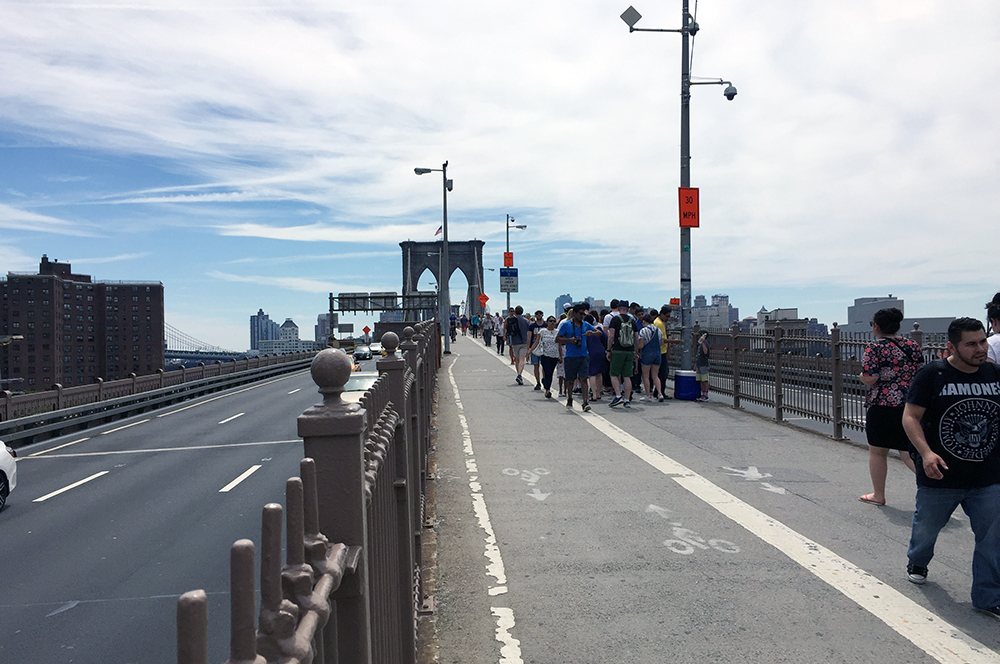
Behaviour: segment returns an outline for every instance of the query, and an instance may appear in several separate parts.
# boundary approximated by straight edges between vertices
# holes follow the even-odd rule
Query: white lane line
[[[148,418],[143,420],[126,425],[117,428],[102,432],[101,435],[105,435],[119,431],[151,421]]]
[[[939,662],[950,664],[965,663],[1000,663],[1000,655],[865,571],[725,491],[702,476],[632,436],[603,417],[592,412],[584,414],[577,405],[576,410],[581,417],[616,443],[672,479],[693,494],[839,591]],[[679,444],[683,441],[663,431],[665,441]],[[502,364],[509,366],[504,358],[497,357]]]
[[[938,661],[944,663],[999,663],[1000,655],[860,568],[732,495],[693,471],[635,438],[599,415],[580,412],[582,418],[616,443],[672,479],[700,499],[788,557],[846,596]]]
[[[462,431],[463,448],[474,512],[477,518],[479,526],[485,534],[485,545],[484,556],[487,560],[486,575],[496,580],[488,590],[488,594],[492,597],[507,593],[507,580],[504,565],[487,509],[486,503],[479,480],[479,474],[471,436],[453,369],[458,354],[452,354],[453,360],[449,365],[448,374],[453,390],[455,402]],[[496,639],[501,645],[499,664],[523,664],[520,648],[520,642],[512,636],[511,631],[515,624],[514,614],[511,608],[493,606],[490,611],[497,618]]]
[[[236,419],[246,414],[242,412],[221,421],[217,423],[220,425],[227,423]]]
[[[302,388],[298,388],[286,393],[290,395],[299,392],[297,391],[301,391]]]
[[[27,456],[30,457],[35,457],[70,446],[91,439],[88,437],[86,437],[51,448],[33,453]]]
[[[181,412],[224,398],[262,387],[268,385],[301,375],[306,371],[295,373],[282,377],[254,385],[243,389],[209,398],[181,408],[180,408],[156,416],[160,418]]]
[[[218,491],[221,493],[225,493],[230,491],[263,466],[259,464],[251,467],[231,482]]]
[[[302,439],[290,440],[271,441],[236,443],[164,448],[157,448],[130,450],[117,450],[97,452],[58,454],[49,456],[33,457],[38,460],[75,458],[117,455],[139,454],[217,449],[236,448],[241,447],[286,444],[302,444]],[[32,457],[17,458],[20,463]]]
[[[62,488],[58,490],[43,496],[32,501],[32,502],[39,503],[61,494],[109,473],[111,471],[101,471],[91,476]]]

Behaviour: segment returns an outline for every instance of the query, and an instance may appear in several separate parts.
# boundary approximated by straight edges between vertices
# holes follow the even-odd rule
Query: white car
[[[16,454],[13,449],[5,445],[0,441],[0,469],[0,510],[5,504],[10,491],[14,489],[16,485]]]

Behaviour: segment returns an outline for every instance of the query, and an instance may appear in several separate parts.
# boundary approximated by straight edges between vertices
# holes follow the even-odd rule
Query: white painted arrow
[[[527,494],[532,497],[539,501],[545,500],[552,493],[542,493],[536,486],[532,492]]]
[[[782,495],[786,494],[786,490],[784,488],[778,487],[766,482],[762,482],[760,485],[765,490],[776,493]]]
[[[671,510],[652,504],[651,504],[645,509],[646,513],[654,513],[660,516],[665,519],[670,519],[669,515],[672,513]]]
[[[726,467],[721,468],[729,472],[730,476],[741,477],[748,481],[755,481],[773,476],[769,473],[760,473],[756,466],[749,466],[747,469],[743,470]]]

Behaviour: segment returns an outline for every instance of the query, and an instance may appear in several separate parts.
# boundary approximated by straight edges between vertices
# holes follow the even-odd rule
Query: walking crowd
[[[591,403],[610,395],[609,406],[630,409],[634,393],[641,394],[640,400],[661,402],[672,398],[664,389],[668,375],[668,346],[681,340],[667,337],[667,324],[671,316],[669,305],[647,310],[637,303],[614,299],[609,310],[593,311],[588,303],[566,304],[558,317],[536,310],[533,316],[526,316],[522,306],[510,307],[505,318],[498,314],[481,317],[480,324],[484,342],[488,347],[495,339],[496,353],[503,355],[506,347],[511,363],[517,369],[516,384],[524,385],[524,367],[531,366],[537,392],[544,391],[544,398],[552,398],[552,384],[557,382],[557,398],[566,400],[566,407],[573,407],[574,394],[578,394],[583,411],[591,411]],[[705,383],[699,401],[707,401],[707,355]]]
[[[924,585],[939,533],[960,504],[968,516],[975,539],[972,567],[972,603],[975,608],[1000,620],[1000,345],[1000,295],[986,305],[991,337],[982,322],[974,318],[956,318],[948,327],[947,356],[926,363],[920,345],[898,334],[903,315],[896,307],[877,311],[870,322],[874,340],[864,351],[860,380],[868,389],[865,401],[871,492],[861,495],[860,501],[878,506],[885,506],[888,450],[896,450],[916,479],[916,500],[907,555],[907,580]],[[517,372],[516,384],[524,385],[524,368],[531,366],[536,389],[551,399],[554,380],[559,397],[571,408],[578,393],[583,412],[591,411],[591,404],[609,395],[609,406],[630,409],[634,394],[641,394],[640,400],[661,402],[671,398],[664,389],[668,375],[668,345],[682,341],[666,336],[672,308],[647,309],[626,300],[612,300],[610,310],[594,311],[585,303],[566,305],[558,317],[538,311],[527,317],[520,306],[509,309],[506,316],[488,314],[471,318],[473,337],[481,333],[487,348],[494,342],[498,355],[507,352]],[[705,333],[698,337],[695,373],[702,392],[697,401],[708,401],[710,347]],[[466,335],[466,324],[459,320],[457,327]]]

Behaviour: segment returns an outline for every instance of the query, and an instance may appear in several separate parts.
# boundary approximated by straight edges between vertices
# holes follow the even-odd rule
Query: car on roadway
[[[355,348],[353,355],[355,360],[369,360],[373,357],[371,348],[369,346],[361,345]]]
[[[344,387],[344,391],[341,398],[345,401],[351,403],[358,403],[363,395],[375,382],[380,375],[376,372],[358,372],[351,375]]]
[[[373,355],[382,355],[386,354],[380,341],[374,341],[368,345]]]
[[[16,452],[10,447],[0,441],[0,472],[0,509],[3,508],[9,495],[10,491],[14,489],[16,485]]]

